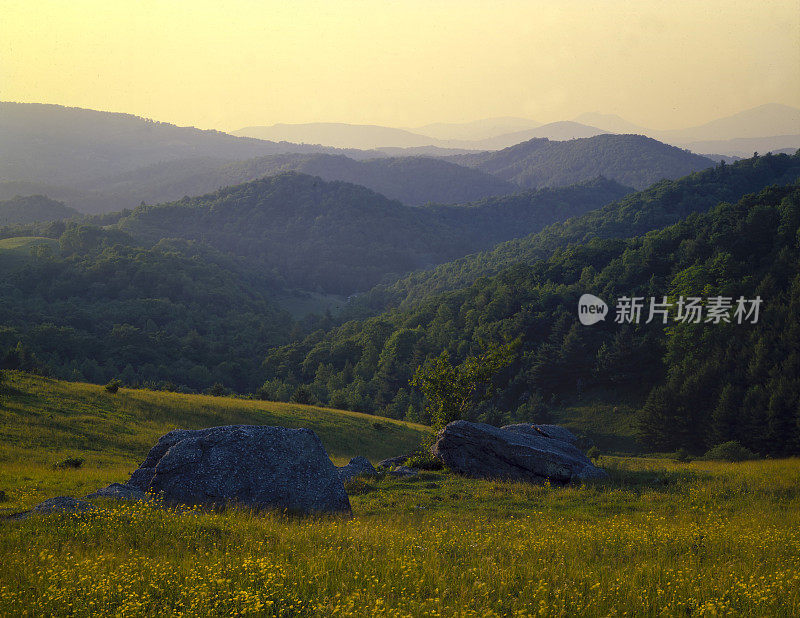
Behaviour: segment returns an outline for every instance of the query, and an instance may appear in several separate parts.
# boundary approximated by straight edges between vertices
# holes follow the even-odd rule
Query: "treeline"
[[[331,327],[331,316],[311,316],[296,323],[270,300],[302,282],[325,282],[336,290],[351,291],[367,274],[384,277],[386,270],[411,268],[419,260],[444,259],[456,246],[460,252],[529,227],[536,228],[575,212],[601,205],[628,192],[622,185],[601,179],[568,188],[539,191],[463,207],[411,208],[389,200],[362,187],[293,174],[224,190],[210,196],[162,206],[145,206],[115,215],[100,215],[75,223],[57,221],[0,228],[0,237],[21,243],[19,250],[0,250],[0,360],[6,351],[5,367],[41,370],[62,378],[102,383],[117,378],[130,385],[203,390],[215,384],[241,392],[252,392],[264,382],[260,364],[268,349],[305,335],[312,327]],[[46,238],[58,242],[42,244],[29,236]],[[164,240],[182,236],[191,240]]]
[[[63,227],[56,250],[46,245],[34,248],[32,256],[0,251],[0,352],[3,367],[34,370],[61,378],[103,383],[118,377],[126,384],[185,390],[205,390],[216,383],[241,392],[251,391],[264,380],[260,365],[267,348],[290,342],[295,327],[289,315],[270,303],[275,283],[237,261],[196,243],[164,240],[151,247],[140,247],[124,232],[73,224],[51,226],[52,233]]]
[[[523,341],[515,362],[497,377],[498,396],[473,411],[473,418],[496,423],[539,418],[551,402],[610,393],[642,403],[641,426],[649,446],[662,450],[685,448],[696,453],[733,438],[760,454],[800,453],[800,330],[796,318],[800,307],[800,189],[796,186],[771,188],[733,203],[722,203],[705,214],[695,214],[665,229],[628,240],[597,239],[556,251],[547,260],[510,267],[492,278],[481,278],[470,287],[423,300],[412,310],[391,312],[360,322],[351,322],[329,333],[317,332],[303,340],[272,351],[263,365],[269,376],[264,389],[272,397],[314,400],[334,406],[425,421],[419,396],[408,389],[408,380],[423,361],[446,350],[456,362],[479,353],[485,342]],[[611,318],[590,327],[578,323],[577,300],[584,292],[594,293],[612,306],[622,296],[661,297],[698,296],[761,297],[764,304],[757,324],[662,323],[616,324]]]

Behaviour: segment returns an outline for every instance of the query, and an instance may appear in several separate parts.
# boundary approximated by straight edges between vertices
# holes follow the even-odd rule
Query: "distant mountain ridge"
[[[374,314],[389,306],[406,308],[415,306],[431,295],[467,287],[482,277],[495,275],[503,269],[518,263],[532,263],[547,258],[554,252],[571,244],[588,243],[593,239],[628,238],[673,224],[694,212],[704,212],[722,201],[735,202],[748,193],[757,192],[770,185],[796,184],[800,175],[800,152],[793,155],[771,155],[742,160],[730,165],[721,165],[675,180],[666,180],[580,216],[555,223],[533,234],[498,244],[489,251],[464,257],[429,270],[412,273],[388,286],[379,286],[362,296],[354,313],[360,316]]]
[[[226,133],[156,122],[129,114],[114,113],[53,105],[0,102],[0,141],[3,145],[0,155],[0,180],[43,182],[51,184],[66,184],[93,179],[169,160],[194,157],[211,157],[229,160],[239,160],[276,153],[335,151],[331,149],[287,143],[283,144],[233,136]],[[355,151],[349,154],[356,156],[364,154]]]
[[[437,123],[409,128],[322,122],[290,125],[284,124],[250,127],[232,133],[273,140],[280,139],[332,146],[364,148],[417,147],[459,148],[473,150],[497,150],[538,137],[554,140],[575,139],[608,133],[644,135],[672,145],[691,149],[696,153],[717,152],[742,156],[740,152],[719,151],[719,147],[698,146],[709,150],[695,150],[691,145],[696,143],[717,142],[743,138],[753,139],[780,136],[800,136],[800,109],[774,103],[769,103],[700,125],[683,129],[661,130],[638,125],[616,115],[593,112],[584,113],[572,119],[544,124],[525,118],[490,118],[461,123]],[[777,149],[765,146],[768,141],[756,147],[761,152]],[[800,147],[800,141],[794,141],[779,148]]]
[[[554,140],[565,140],[602,134],[603,130],[571,121],[560,121],[532,127],[491,135],[477,139],[467,139],[439,138],[402,129],[373,125],[363,125],[340,123],[277,124],[269,126],[253,126],[233,131],[233,135],[273,141],[285,141],[341,148],[355,148],[364,149],[437,147],[450,149],[491,150],[503,148],[537,137],[543,137]],[[435,133],[444,131],[443,125],[433,125]]]
[[[0,201],[0,226],[5,226],[57,220],[71,219],[80,217],[81,213],[58,202],[41,195],[17,196],[9,200]]]
[[[647,128],[631,123],[615,114],[587,113],[574,118],[576,122],[593,125],[613,133],[633,133],[645,135],[666,143],[689,149],[697,154],[717,153],[749,158],[755,151],[763,153],[791,148],[800,148],[800,109],[776,103],[769,103],[696,126],[682,129],[662,130]]]
[[[512,117],[499,117],[476,120],[469,122],[445,122],[433,123],[408,129],[413,132],[442,140],[459,140],[472,141],[488,139],[502,135],[523,131],[540,127],[541,123],[526,118]]]
[[[416,208],[404,205],[361,186],[343,182],[331,182],[296,172],[289,172],[224,189],[207,195],[154,206],[140,206],[119,222],[118,227],[141,242],[152,243],[164,238],[179,238],[202,242],[222,251],[248,259],[288,287],[348,295],[416,269],[423,268],[490,247],[493,243],[537,230],[555,221],[596,208],[628,193],[629,189],[609,180],[597,180],[581,186],[534,192],[508,199],[494,198],[468,206]]]
[[[518,192],[519,188],[513,184],[483,172],[431,157],[412,157],[367,159],[358,161],[341,155],[315,154],[281,154],[228,163],[205,159],[173,162],[139,169],[93,185],[100,192],[118,195],[130,195],[126,203],[133,207],[143,200],[150,204],[210,193],[227,186],[232,186],[289,171],[295,171],[319,177],[328,181],[344,181],[363,186],[408,205],[421,205],[429,202],[446,203],[469,202],[495,195],[503,195]]]
[[[640,135],[605,134],[592,137],[559,142],[545,139],[533,139],[499,151],[455,156],[447,159],[452,162],[475,168],[526,188],[567,185],[599,176],[603,176],[640,190],[664,178],[673,179],[715,165],[714,161]]]

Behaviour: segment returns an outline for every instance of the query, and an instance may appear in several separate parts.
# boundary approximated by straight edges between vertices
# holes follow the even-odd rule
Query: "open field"
[[[20,252],[25,254],[29,254],[33,248],[41,246],[47,246],[54,250],[58,249],[59,245],[58,241],[50,238],[40,237],[12,237],[10,238],[0,239],[0,251],[7,252]]]
[[[606,486],[555,487],[461,479],[445,472],[427,472],[414,479],[355,480],[348,486],[354,518],[297,518],[232,509],[226,512],[170,511],[149,506],[97,502],[102,507],[90,514],[37,517],[22,521],[0,521],[0,615],[192,615],[524,616],[693,615],[794,616],[800,614],[800,460],[769,460],[734,464],[609,457],[600,459],[613,478]],[[359,415],[283,404],[132,391],[110,395],[97,386],[56,382],[15,373],[2,398],[1,487],[9,496],[5,506],[17,508],[54,495],[81,495],[106,483],[124,479],[159,434],[174,426],[252,422],[309,424],[339,461],[364,452],[372,459],[397,452],[420,436],[423,429]],[[48,466],[67,455],[86,456],[85,468],[55,472]],[[394,442],[371,437],[395,435]],[[375,431],[373,421],[387,426]]]
[[[229,424],[256,424],[311,428],[317,433],[335,464],[343,465],[356,453],[375,461],[412,450],[430,430],[424,426],[351,412],[312,407],[296,404],[121,388],[116,394],[108,393],[103,386],[58,381],[18,372],[6,372],[7,380],[0,388],[0,489],[7,493],[7,502],[0,504],[0,513],[30,506],[56,494],[83,495],[111,482],[126,480],[162,434],[176,428],[192,429]],[[53,470],[53,464],[69,457],[82,457],[86,461],[80,471]]]

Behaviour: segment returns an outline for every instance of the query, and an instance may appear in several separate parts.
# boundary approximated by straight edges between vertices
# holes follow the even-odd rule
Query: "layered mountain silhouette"
[[[81,216],[79,212],[59,202],[41,195],[23,196],[16,196],[9,200],[0,201],[0,226],[5,226],[77,218]]]
[[[800,152],[793,155],[770,155],[742,160],[730,165],[721,165],[675,180],[665,180],[582,215],[556,222],[536,233],[498,244],[488,252],[464,257],[429,270],[412,273],[389,286],[372,290],[361,298],[360,314],[370,314],[389,306],[412,307],[423,301],[431,295],[467,287],[480,278],[493,275],[517,263],[532,263],[549,257],[553,252],[573,244],[587,243],[595,239],[628,238],[673,224],[695,212],[704,212],[720,202],[735,202],[747,194],[759,191],[768,186],[797,184],[800,173]]]
[[[526,118],[493,118],[464,123],[435,123],[408,129],[381,126],[334,123],[283,124],[249,127],[233,132],[239,135],[271,140],[285,140],[345,148],[363,148],[374,149],[416,147],[458,148],[472,150],[498,150],[535,138],[546,138],[552,140],[568,140],[608,133],[645,135],[666,143],[701,153],[719,153],[725,155],[748,156],[753,153],[739,150],[736,144],[725,144],[728,140],[744,138],[755,140],[752,147],[761,152],[773,151],[780,148],[800,147],[800,110],[786,105],[769,103],[700,125],[683,129],[663,130],[637,125],[617,115],[595,112],[582,114],[571,120],[542,124]],[[768,140],[781,135],[782,141]]]
[[[342,148],[378,149],[389,148],[418,148],[433,147],[450,149],[485,150],[501,149],[529,139],[540,137],[556,140],[566,140],[602,134],[603,130],[572,121],[563,121],[540,125],[532,121],[522,121],[513,118],[513,122],[494,122],[490,120],[458,125],[434,124],[419,130],[430,130],[434,134],[484,135],[476,139],[442,138],[409,130],[375,125],[363,125],[336,123],[279,124],[268,126],[253,126],[234,131],[234,135],[273,141],[285,141]],[[496,134],[488,127],[495,127]]]
[[[123,197],[126,206],[135,206],[141,202],[154,203],[178,199],[184,196],[201,195],[222,188],[289,171],[295,171],[320,177],[325,180],[339,180],[361,185],[408,205],[419,205],[430,202],[445,203],[469,202],[493,195],[503,195],[520,191],[515,185],[480,171],[430,157],[383,158],[358,161],[341,155],[313,154],[283,154],[256,158],[241,162],[227,163],[212,159],[183,160],[150,166],[93,183],[93,188],[103,193]]]
[[[533,192],[507,200],[495,198],[469,206],[414,208],[360,186],[342,182],[326,182],[321,179],[292,171],[212,193],[167,204],[141,206],[120,221],[118,227],[142,243],[153,243],[163,238],[179,238],[197,241],[248,260],[288,286],[347,295],[413,270],[428,267],[539,229],[552,222],[599,207],[628,193],[629,189],[609,180],[597,180],[582,186]]]
[[[199,157],[210,157],[232,161],[278,153],[332,151],[325,148],[236,137],[223,132],[203,130],[144,119],[133,115],[41,104],[0,103],[0,141],[3,145],[0,155],[0,181],[44,182],[55,185],[68,184],[97,178],[175,159]],[[364,153],[355,151],[349,154],[356,156]]]
[[[640,135],[619,135],[610,134],[559,142],[542,139],[533,139],[499,151],[449,157],[452,162],[475,168],[526,188],[567,185],[601,175],[632,187],[642,189],[659,180],[677,178],[714,165],[714,161]]]

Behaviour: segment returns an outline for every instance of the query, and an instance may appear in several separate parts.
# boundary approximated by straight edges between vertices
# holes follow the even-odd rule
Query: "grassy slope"
[[[363,455],[374,461],[412,450],[428,430],[423,426],[350,412],[283,403],[126,389],[110,395],[102,386],[64,382],[16,372],[7,372],[8,380],[0,389],[0,490],[5,490],[9,500],[0,511],[26,506],[54,495],[83,495],[113,481],[124,481],[162,434],[174,428],[198,428],[229,424],[256,424],[311,428],[318,434],[334,462],[342,466],[354,455]],[[86,462],[81,470],[53,471],[52,464],[71,456],[83,457]]]
[[[463,479],[444,472],[428,472],[408,481],[386,477],[349,483],[354,518],[297,518],[232,509],[224,512],[172,511],[100,500],[94,513],[0,521],[0,615],[110,615],[423,616],[529,616],[688,615],[797,616],[800,612],[800,459],[732,464],[606,457],[601,460],[613,479],[605,486],[556,487]],[[230,422],[262,422],[313,426],[335,458],[364,452],[374,459],[415,441],[425,429],[380,419],[385,429],[374,431],[375,417],[283,404],[126,390],[110,396],[99,386],[59,382],[13,373],[2,397],[0,436],[2,486],[15,506],[56,494],[77,494],[118,478],[124,468],[133,466],[159,434],[176,425],[191,427]],[[55,472],[48,465],[63,456],[79,453],[88,458],[84,469]]]
[[[19,252],[30,254],[31,249],[43,245],[49,246],[53,250],[59,249],[59,245],[58,241],[50,238],[40,237],[13,237],[11,238],[0,239],[0,251]]]

